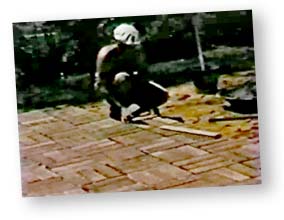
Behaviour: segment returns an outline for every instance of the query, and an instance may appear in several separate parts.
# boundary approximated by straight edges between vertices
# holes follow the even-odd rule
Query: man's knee
[[[113,88],[116,95],[120,96],[124,96],[129,95],[130,91],[131,93],[132,85],[131,78],[129,74],[125,72],[120,72],[115,75],[112,85],[113,83]]]
[[[130,81],[130,75],[126,72],[120,72],[116,74],[114,78],[113,83],[115,85],[119,85],[123,83],[125,83],[129,81]]]

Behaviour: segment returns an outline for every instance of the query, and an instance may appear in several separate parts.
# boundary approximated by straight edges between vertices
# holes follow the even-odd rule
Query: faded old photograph
[[[103,18],[13,23],[14,50],[18,116],[19,146],[21,165],[22,195],[26,197],[59,195],[175,189],[199,187],[213,187],[261,184],[258,113],[257,115],[256,75],[254,53],[253,19],[251,10],[232,11]]]

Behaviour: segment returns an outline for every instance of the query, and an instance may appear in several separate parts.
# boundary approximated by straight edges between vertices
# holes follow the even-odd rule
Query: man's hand
[[[133,120],[134,116],[131,114],[128,115],[121,120],[125,123],[129,123],[133,122]]]

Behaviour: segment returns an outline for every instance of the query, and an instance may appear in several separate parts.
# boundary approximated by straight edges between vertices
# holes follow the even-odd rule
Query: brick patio
[[[252,119],[216,122],[208,122],[209,118],[220,116],[231,116],[235,113],[225,111],[222,106],[223,100],[212,95],[206,95],[196,94],[194,88],[190,83],[169,89],[171,98],[161,109],[162,115],[175,116],[182,116],[185,120],[185,124],[170,119],[152,118],[145,121],[148,125],[132,124],[124,124],[113,120],[108,117],[108,106],[105,102],[91,103],[81,106],[72,106],[64,105],[53,108],[42,109],[19,114],[19,127],[23,196],[37,196],[103,192],[153,190],[162,189],[255,184],[261,183],[259,150],[258,123],[257,119]],[[220,132],[221,137],[215,138],[172,131],[164,130],[159,127],[165,125],[171,125],[215,132]]]

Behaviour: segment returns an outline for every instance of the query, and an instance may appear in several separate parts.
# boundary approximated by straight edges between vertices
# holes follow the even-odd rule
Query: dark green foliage
[[[124,22],[134,24],[143,36],[143,47],[148,60],[150,77],[166,86],[182,83],[193,79],[196,85],[202,90],[205,88],[211,92],[216,90],[216,80],[220,74],[234,71],[254,68],[253,43],[253,36],[251,11],[232,11],[230,12],[204,13],[199,14],[201,21],[199,25],[201,42],[204,53],[206,72],[200,72],[200,67],[192,22],[193,14],[178,14],[109,18],[74,20],[38,22],[17,23],[13,24],[18,105],[19,109],[36,108],[67,103],[82,103],[92,100],[98,99],[92,88],[94,78],[96,54],[101,47],[111,42],[113,29],[116,25]]]

